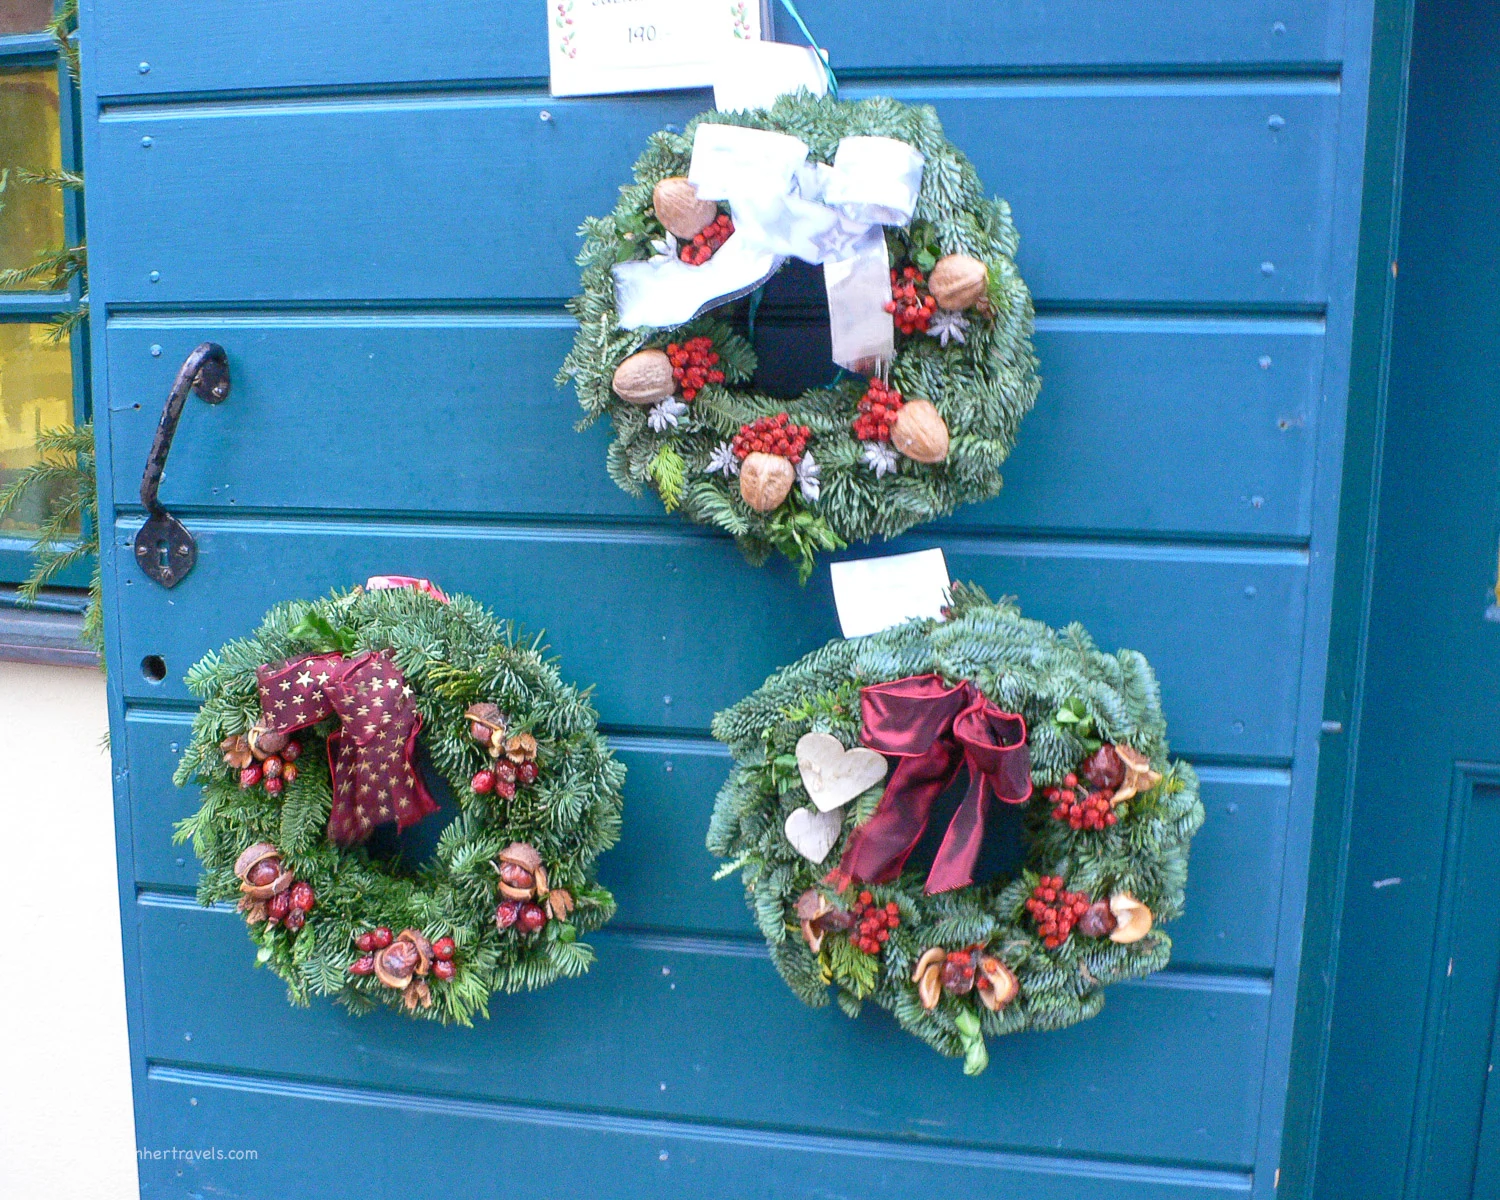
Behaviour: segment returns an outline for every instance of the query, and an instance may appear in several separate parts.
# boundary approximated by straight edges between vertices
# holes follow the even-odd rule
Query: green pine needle
[[[826,1005],[831,985],[843,1010],[854,1017],[867,999],[890,1011],[902,1026],[944,1054],[964,1057],[966,1074],[978,1074],[988,1062],[985,1036],[1064,1027],[1098,1014],[1107,984],[1157,971],[1169,961],[1171,940],[1159,926],[1183,913],[1189,843],[1205,817],[1192,767],[1170,759],[1155,676],[1137,652],[1102,653],[1077,624],[1058,631],[1023,617],[1011,601],[991,602],[977,586],[956,583],[951,590],[948,620],[911,622],[869,637],[835,641],[775,674],[756,692],[715,716],[712,734],[729,746],[737,764],[716,798],[707,838],[709,851],[727,860],[716,877],[737,871],[777,969],[800,1000]],[[817,887],[843,908],[852,902],[829,891],[825,876],[841,857],[850,831],[870,818],[883,797],[883,783],[846,805],[840,839],[824,862],[813,865],[792,849],[782,830],[788,815],[810,802],[795,766],[796,741],[811,730],[831,734],[852,747],[860,737],[859,686],[929,673],[953,682],[968,680],[1002,709],[1027,721],[1033,796],[1021,811],[1028,849],[1019,874],[932,896],[924,893],[926,866],[918,863],[892,883],[869,887],[876,905],[897,904],[900,920],[877,956],[864,954],[842,932],[829,932],[816,956],[802,938],[794,906],[803,892]],[[1060,784],[1102,741],[1131,745],[1148,756],[1164,778],[1155,788],[1116,808],[1119,823],[1100,831],[1075,830],[1053,818],[1045,789]],[[1023,905],[1042,874],[1065,876],[1067,887],[1096,899],[1128,891],[1152,908],[1158,927],[1131,945],[1074,935],[1054,950],[1045,947]],[[975,993],[945,994],[931,1011],[922,1006],[911,971],[923,952],[935,945],[951,951],[978,947],[1004,961],[1021,981],[1020,997],[996,1014],[981,1006]]]
[[[197,896],[205,905],[240,899],[233,863],[246,846],[263,839],[277,845],[289,867],[313,886],[318,903],[300,934],[260,923],[248,929],[261,961],[285,981],[293,1004],[328,995],[356,1014],[384,1005],[401,1008],[400,994],[371,976],[349,975],[358,935],[377,926],[419,929],[431,940],[450,935],[457,943],[457,976],[449,981],[428,977],[433,1007],[409,1010],[413,1017],[463,1025],[486,1013],[490,994],[537,988],[587,971],[594,953],[579,937],[601,928],[615,913],[615,898],[594,878],[594,862],[620,836],[623,769],[597,731],[597,716],[586,694],[564,683],[538,639],[524,639],[472,599],[458,594],[446,605],[411,590],[352,590],[313,601],[284,603],[268,612],[256,633],[212,651],[189,671],[186,683],[202,703],[174,780],[199,788],[199,809],[176,826],[175,840],[190,841],[203,866]],[[260,787],[240,789],[237,771],[222,760],[220,742],[247,731],[260,715],[255,671],[261,664],[332,651],[388,650],[405,674],[424,722],[419,741],[421,769],[442,777],[461,810],[442,832],[430,862],[408,865],[372,857],[363,849],[339,850],[325,837],[332,796],[325,745],[332,721],[299,735],[298,776],[275,798]],[[569,920],[553,920],[532,937],[496,929],[496,855],[512,841],[528,842],[543,856],[552,886],[570,891],[577,905]],[[473,793],[469,780],[489,759],[470,734],[465,708],[480,697],[497,703],[515,728],[538,737],[540,777],[511,799]]]
[[[934,109],[879,98],[853,103],[804,94],[780,97],[769,111],[701,114],[681,133],[654,133],[611,215],[587,219],[581,229],[582,290],[568,305],[580,327],[557,381],[574,385],[584,415],[580,428],[607,414],[615,428],[605,465],[615,483],[632,495],[651,485],[665,509],[733,535],[750,562],[760,564],[774,551],[790,559],[805,582],[819,555],[855,542],[890,537],[1000,492],[1000,469],[1040,388],[1031,340],[1033,300],[1013,263],[1018,241],[1006,202],[986,197],[970,161],[944,136]],[[670,330],[618,328],[612,269],[620,262],[648,258],[664,233],[652,210],[652,188],[665,177],[687,174],[695,126],[703,120],[792,133],[808,144],[813,160],[829,163],[844,135],[884,135],[905,141],[924,154],[925,165],[916,218],[908,230],[887,230],[893,269],[912,263],[926,272],[941,254],[965,253],[985,262],[989,275],[988,314],[972,309],[965,339],[944,346],[927,334],[899,335],[890,382],[909,398],[926,397],[936,406],[952,433],[947,461],[927,466],[903,457],[895,470],[877,479],[852,428],[866,382],[853,377],[785,399],[751,387],[758,360],[748,332],[744,299]],[[748,422],[782,412],[811,431],[810,447],[821,472],[821,494],[801,510],[788,503],[766,515],[746,505],[733,478],[707,470],[716,453]],[[711,338],[726,381],[702,387],[676,425],[653,431],[642,408],[622,402],[611,389],[614,371],[628,355],[697,337]]]

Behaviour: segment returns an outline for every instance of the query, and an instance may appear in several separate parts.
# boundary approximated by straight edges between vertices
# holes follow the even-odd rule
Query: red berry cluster
[[[679,385],[682,398],[686,401],[692,401],[705,384],[723,382],[725,378],[724,372],[716,367],[720,359],[714,348],[712,340],[705,336],[692,338],[681,344],[668,343],[667,354],[672,366],[674,378]]]
[[[1065,777],[1063,786],[1046,789],[1044,794],[1054,805],[1052,817],[1076,830],[1101,830],[1118,822],[1118,816],[1113,810],[1111,790],[1101,790],[1088,793],[1080,798],[1078,777],[1071,773]]]
[[[275,796],[281,793],[285,785],[294,782],[298,773],[295,763],[301,752],[300,743],[289,739],[279,753],[268,756],[241,769],[239,773],[239,786],[243,789],[248,789],[262,783],[268,794]]]
[[[518,784],[527,785],[535,782],[540,772],[535,761],[516,763],[501,759],[490,767],[480,770],[471,779],[471,789],[478,794],[488,794],[492,792],[504,800],[515,798]]]
[[[375,970],[375,959],[376,953],[389,947],[393,941],[393,933],[389,927],[382,926],[359,935],[356,939],[356,945],[363,955],[347,969],[350,974],[360,976],[372,974]],[[436,977],[445,981],[453,979],[457,973],[455,961],[456,945],[453,938],[445,936],[431,943],[432,960],[431,970]]]
[[[1062,877],[1042,876],[1024,906],[1034,920],[1047,948],[1055,948],[1068,938],[1077,922],[1089,908],[1090,900],[1084,893],[1065,891]]]
[[[533,934],[540,931],[546,924],[548,919],[546,911],[538,904],[532,901],[508,899],[502,901],[497,907],[495,917],[496,928],[502,932],[513,927],[525,934]]]
[[[382,926],[356,936],[356,946],[364,956],[349,967],[349,973],[357,975],[366,975],[374,972],[374,952],[389,947],[392,943],[394,935],[389,927]]]
[[[924,276],[915,267],[907,266],[901,272],[891,269],[891,287],[893,299],[885,304],[885,311],[893,314],[895,324],[903,334],[910,335],[918,331],[925,332],[936,307],[936,300],[926,292]]]
[[[859,895],[851,911],[855,923],[849,935],[850,944],[868,955],[879,955],[891,932],[900,926],[899,908],[894,901],[882,906],[876,904],[872,893],[863,890]]]
[[[944,989],[953,995],[965,995],[974,988],[976,981],[976,948],[948,952],[941,971],[941,979]],[[981,985],[988,987],[988,981],[981,979]]]
[[[267,924],[271,926],[283,924],[290,933],[298,933],[305,923],[306,914],[312,911],[316,904],[316,894],[308,882],[299,880],[283,891],[274,895],[266,902]]]
[[[794,465],[799,462],[810,436],[810,428],[791,424],[788,413],[783,412],[770,416],[762,417],[751,423],[742,426],[732,443],[732,452],[742,460],[757,452],[785,457]]]
[[[729,216],[722,213],[688,243],[683,244],[680,248],[679,256],[682,261],[690,265],[701,265],[709,260],[713,255],[734,232],[734,226]]]
[[[901,393],[878,379],[871,379],[867,391],[859,402],[858,409],[859,415],[853,423],[854,435],[861,441],[889,441],[892,426],[903,405]]]

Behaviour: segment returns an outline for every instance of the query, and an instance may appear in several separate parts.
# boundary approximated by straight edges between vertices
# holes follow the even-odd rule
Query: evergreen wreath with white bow
[[[999,493],[1003,462],[1038,392],[1031,297],[1014,263],[1018,239],[1006,201],[985,196],[973,165],[944,135],[934,109],[882,98],[848,102],[802,94],[780,97],[768,111],[699,114],[682,133],[653,133],[613,214],[584,222],[582,293],[569,302],[580,328],[558,378],[574,381],[587,424],[608,413],[615,429],[605,465],[618,486],[635,495],[651,485],[668,509],[729,532],[757,565],[774,549],[792,559],[805,581],[819,552],[905,530]],[[791,399],[767,395],[750,385],[759,361],[745,322],[759,288],[792,256],[824,267],[836,380]]]
[[[282,978],[295,1005],[326,995],[357,1014],[385,1004],[416,1018],[468,1024],[495,992],[536,988],[586,972],[595,956],[580,938],[612,918],[616,902],[595,877],[594,859],[619,839],[624,771],[599,732],[589,695],[563,682],[541,649],[466,595],[447,596],[424,580],[377,576],[363,588],[273,607],[253,635],[227,644],[192,667],[186,683],[203,701],[174,781],[201,788],[200,809],[177,825],[176,841],[190,840],[203,866],[197,896],[203,904],[236,901],[257,947],[257,960]],[[378,829],[447,817],[427,862],[403,864],[399,842],[380,843]],[[453,797],[442,810],[428,788]]]
[[[805,1004],[827,1005],[830,989],[851,1018],[867,1000],[891,1011],[902,1026],[946,1055],[964,1055],[966,1073],[977,1074],[988,1064],[985,1036],[1061,1028],[1098,1014],[1107,984],[1161,970],[1170,958],[1171,941],[1160,926],[1183,913],[1189,843],[1205,817],[1193,768],[1169,757],[1157,683],[1148,662],[1137,652],[1102,653],[1079,625],[1055,631],[971,586],[955,585],[946,621],[918,620],[867,637],[831,643],[774,675],[755,693],[714,717],[713,734],[729,745],[737,765],[718,795],[706,844],[727,861],[719,876],[738,872],[777,971]]]

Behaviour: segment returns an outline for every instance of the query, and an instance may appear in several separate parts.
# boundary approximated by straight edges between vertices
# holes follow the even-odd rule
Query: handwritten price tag
[[[602,94],[710,86],[715,80],[718,59],[736,42],[760,40],[762,23],[760,0],[547,0],[552,96]]]

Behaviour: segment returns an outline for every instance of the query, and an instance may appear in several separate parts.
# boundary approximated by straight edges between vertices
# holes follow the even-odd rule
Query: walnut
[[[929,274],[928,290],[941,308],[956,311],[978,306],[987,300],[988,274],[986,263],[965,254],[951,254],[939,259]]]
[[[906,457],[917,462],[932,464],[944,461],[949,454],[950,438],[946,424],[934,405],[925,399],[914,399],[906,402],[897,415],[891,430],[891,445]]]
[[[719,210],[716,203],[698,198],[696,187],[685,177],[675,176],[661,180],[653,189],[653,206],[655,214],[665,229],[681,240],[690,241],[716,219]]]
[[[612,388],[621,399],[632,405],[652,405],[674,394],[677,386],[671,362],[666,353],[658,349],[646,349],[627,357],[616,369],[612,378]]]
[[[747,505],[756,511],[764,513],[773,511],[786,499],[796,479],[795,467],[787,458],[757,451],[750,454],[743,461],[739,477],[740,492]]]

